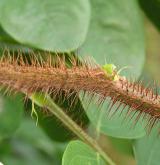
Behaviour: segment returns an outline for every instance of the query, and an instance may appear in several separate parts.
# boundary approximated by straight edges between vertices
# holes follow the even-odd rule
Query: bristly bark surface
[[[78,65],[75,58],[72,58],[71,61],[72,67],[67,67],[65,63],[65,59],[57,57],[57,62],[52,60],[52,55],[48,54],[46,60],[37,59],[36,55],[30,55],[29,60],[27,58],[23,59],[20,53],[17,57],[13,56],[11,57],[9,53],[6,55],[4,55],[0,62],[0,85],[6,87],[7,91],[15,90],[24,93],[29,96],[32,92],[46,92],[50,94],[57,95],[61,91],[65,91],[67,97],[69,97],[71,91],[78,92],[83,91],[91,94],[91,96],[95,94],[99,96],[102,102],[108,97],[112,98],[112,103],[110,109],[113,107],[116,102],[120,103],[116,111],[122,106],[128,105],[129,107],[127,115],[134,111],[140,114],[136,118],[137,121],[142,115],[149,115],[150,117],[148,120],[151,129],[155,123],[160,119],[160,96],[150,88],[146,88],[139,83],[135,82],[130,82],[124,77],[119,76],[118,80],[114,81],[103,71],[101,67],[95,64],[90,64],[85,61],[81,61],[81,65]]]

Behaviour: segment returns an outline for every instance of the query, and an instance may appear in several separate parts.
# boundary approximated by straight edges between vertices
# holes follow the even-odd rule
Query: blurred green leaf
[[[101,64],[105,64],[105,59],[107,63],[112,63],[119,67],[129,66],[133,67],[130,69],[126,69],[124,74],[134,77],[138,77],[140,74],[143,67],[145,56],[145,50],[144,29],[143,29],[141,17],[137,3],[137,1],[131,0],[132,1],[124,0],[111,0],[113,1],[107,0],[92,0],[91,3],[92,13],[92,17],[90,26],[88,34],[86,40],[83,45],[80,49],[80,55],[84,56],[86,55],[91,56],[95,59],[97,63]]]
[[[14,148],[14,152],[18,153],[16,154],[13,153],[9,155],[5,155],[3,158],[2,162],[6,165],[11,165],[9,164],[16,165],[28,165],[32,164],[37,165],[51,165],[51,164],[47,158],[45,160],[45,156],[36,150],[30,143],[26,143],[19,140],[20,141],[14,141],[14,144],[12,144]]]
[[[2,96],[1,94],[0,99],[0,139],[3,138],[11,136],[17,129],[19,126],[21,122],[23,114],[23,101],[21,96],[10,96],[12,97]]]
[[[159,165],[160,161],[160,140],[158,136],[159,132],[159,124],[158,127],[154,127],[149,136],[146,136],[140,139],[135,140],[134,146],[133,147],[135,155],[136,161],[137,161],[137,165]]]
[[[40,127],[36,126],[34,121],[30,119],[24,118],[24,119],[20,127],[16,132],[14,136],[7,142],[3,141],[0,144],[0,148],[5,148],[6,144],[8,149],[7,149],[6,153],[2,152],[2,150],[0,150],[0,155],[1,159],[6,165],[10,165],[11,164],[16,165],[21,164],[22,161],[24,165],[28,165],[32,164],[36,165],[40,164],[51,165],[54,163],[54,165],[58,165],[61,164],[62,155],[66,146],[66,143],[59,143],[51,141],[44,133],[41,129]]]
[[[15,43],[17,42],[13,40],[15,39],[13,39],[5,32],[1,26],[0,27],[0,42],[6,42]]]
[[[29,51],[29,48],[25,47],[26,46],[21,45],[10,36],[5,32],[1,26],[0,27],[0,56],[4,50],[5,49],[7,48],[8,49],[11,51],[12,50],[19,50],[23,51],[22,50],[26,52]]]
[[[150,19],[158,28],[159,30],[160,28],[160,20],[159,22],[160,18],[160,1],[158,0],[139,0],[140,5],[142,9],[143,9],[145,13]]]
[[[123,75],[134,78],[138,78],[141,73],[143,67],[145,56],[145,49],[144,32],[137,3],[137,1],[133,1],[123,0],[122,1],[116,0],[108,1],[110,0],[102,0],[98,1],[95,0],[91,1],[92,13],[92,18],[89,32],[86,41],[80,49],[82,56],[86,55],[93,56],[97,63],[101,64],[105,64],[105,59],[107,63],[111,63],[115,64],[118,68],[126,66],[130,66],[133,68],[126,69],[123,74]],[[100,111],[93,99],[90,101],[84,99],[83,104],[87,114],[91,122],[97,130],[97,131],[114,137],[123,138],[128,138],[130,139],[135,138],[139,138],[145,135],[145,131],[140,121],[135,128],[131,128],[133,124],[135,118],[131,120],[127,117],[126,121],[123,121],[126,115],[127,109],[126,107],[121,115],[122,106],[110,120],[107,113],[108,109],[108,102],[106,101]],[[113,113],[116,108],[117,104],[116,104],[112,109]],[[91,102],[89,107],[86,106],[87,102]]]
[[[49,0],[45,1],[41,0],[25,0],[21,1],[17,0],[0,0],[0,22],[5,31],[9,34],[15,39],[21,43],[35,47],[41,49],[53,51],[68,51],[73,50],[79,47],[84,41],[88,28],[90,17],[90,6],[88,0],[72,0],[68,1],[64,0],[58,1],[60,0]]]
[[[58,149],[58,147],[60,148],[62,147],[59,147],[60,145],[56,147],[56,144],[61,144],[61,146],[65,146],[64,144],[66,143],[58,143],[51,141],[51,139],[46,136],[40,127],[36,126],[35,122],[33,120],[29,119],[25,119],[22,124],[22,125],[17,131],[15,136],[17,137],[15,138],[20,138],[30,143],[32,143],[32,145],[40,149],[49,154],[49,153],[54,155]]]
[[[118,105],[116,104],[113,106],[111,111],[109,115],[108,112],[108,108],[110,100],[109,98],[103,103],[102,107],[98,107],[97,102],[96,100],[89,101],[89,97],[87,100],[86,96],[83,100],[83,105],[86,110],[86,112],[93,126],[96,128],[97,132],[97,137],[99,133],[103,133],[107,135],[119,138],[123,138],[130,139],[139,138],[145,135],[145,129],[144,129],[142,121],[140,119],[136,124],[136,126],[134,123],[135,119],[138,114],[133,117],[131,121],[130,116],[126,117],[127,109],[126,107],[123,111],[121,111],[123,108],[123,106],[122,106],[117,110],[115,114],[114,113]],[[132,118],[134,111],[131,115]],[[113,116],[111,115],[114,114]],[[90,101],[90,105],[89,103]]]
[[[100,156],[99,153],[97,153],[91,148],[89,146],[82,142],[78,140],[74,140],[76,141],[71,141],[68,145],[64,153],[62,160],[62,165],[106,165]]]
[[[108,137],[112,144],[115,149],[118,149],[116,150],[124,154],[133,156],[132,145],[132,140],[124,139],[115,138],[111,137]]]

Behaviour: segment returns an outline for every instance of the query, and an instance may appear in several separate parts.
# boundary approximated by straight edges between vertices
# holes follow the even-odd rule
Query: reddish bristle
[[[20,51],[17,56],[12,54],[12,58],[10,52],[4,52],[5,56],[2,57],[0,63],[0,85],[6,87],[6,93],[10,92],[13,90],[19,91],[29,95],[33,92],[39,91],[46,92],[55,96],[62,97],[62,91],[64,91],[66,99],[74,95],[73,94],[77,93],[73,99],[70,104],[71,106],[76,100],[78,94],[82,91],[90,95],[90,100],[88,101],[88,105],[95,96],[99,96],[99,99],[97,100],[97,104],[102,105],[106,98],[109,97],[111,98],[110,107],[109,105],[108,113],[110,113],[115,104],[118,102],[116,109],[111,115],[112,116],[121,108],[121,114],[127,105],[129,106],[126,114],[126,118],[135,116],[130,112],[134,111],[135,113],[139,112],[134,122],[137,123],[140,117],[144,114],[151,116],[148,122],[151,129],[160,118],[160,96],[158,95],[157,86],[154,82],[154,90],[148,87],[144,87],[142,80],[138,82],[131,81],[125,80],[127,78],[121,77],[116,81],[111,80],[104,72],[101,67],[89,60],[89,62],[85,61],[78,62],[75,56],[69,59],[72,67],[68,68],[66,65],[66,60],[65,56],[61,56],[61,59],[58,55],[53,58],[50,53],[46,54],[47,58],[45,60],[40,56],[34,54],[30,54],[28,58],[25,56],[23,57]]]

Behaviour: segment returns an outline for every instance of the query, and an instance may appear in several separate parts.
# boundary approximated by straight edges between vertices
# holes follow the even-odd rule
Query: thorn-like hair
[[[129,106],[126,117],[130,116],[132,111],[138,114],[135,120],[136,123],[142,115],[149,116],[148,121],[150,129],[159,121],[160,117],[160,97],[158,93],[156,86],[154,82],[154,89],[148,87],[144,87],[141,81],[137,82],[128,80],[124,77],[119,76],[118,80],[114,81],[108,76],[104,72],[101,67],[92,60],[88,59],[77,60],[76,56],[69,56],[68,60],[69,66],[66,62],[66,56],[64,55],[54,54],[54,55],[48,52],[42,55],[41,53],[30,53],[25,56],[20,50],[18,53],[12,53],[8,50],[4,52],[2,57],[0,61],[0,85],[6,88],[6,92],[9,92],[13,90],[27,94],[25,95],[30,95],[34,92],[44,92],[55,96],[59,95],[64,90],[66,98],[71,96],[73,94],[78,93],[82,91],[90,95],[92,100],[95,95],[99,97],[98,104],[102,104],[109,96],[112,99],[109,109],[110,112],[117,101],[119,103],[116,109],[117,112],[123,105],[122,111],[127,106]]]

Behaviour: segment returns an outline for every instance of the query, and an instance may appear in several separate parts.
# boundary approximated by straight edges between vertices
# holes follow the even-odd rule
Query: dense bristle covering
[[[85,60],[78,62],[74,57],[69,59],[70,67],[66,66],[65,59],[63,55],[61,59],[58,55],[53,61],[53,56],[49,53],[45,55],[47,59],[43,59],[39,56],[31,53],[28,57],[22,56],[21,52],[16,56],[12,54],[5,52],[0,62],[0,85],[5,87],[9,91],[14,90],[22,92],[29,96],[33,92],[39,91],[48,93],[53,95],[57,95],[61,91],[65,91],[67,98],[71,95],[72,91],[79,93],[81,91],[87,92],[91,95],[98,95],[100,99],[100,102],[102,102],[108,97],[112,98],[111,110],[116,102],[120,102],[116,112],[121,105],[128,105],[129,107],[127,115],[128,115],[133,111],[140,113],[135,120],[138,120],[142,114],[145,115],[149,115],[150,117],[148,121],[151,128],[160,118],[160,97],[157,92],[153,92],[152,88],[146,88],[139,82],[129,82],[125,77],[120,77],[115,81],[111,79],[104,72],[101,67],[91,62],[86,62]]]

